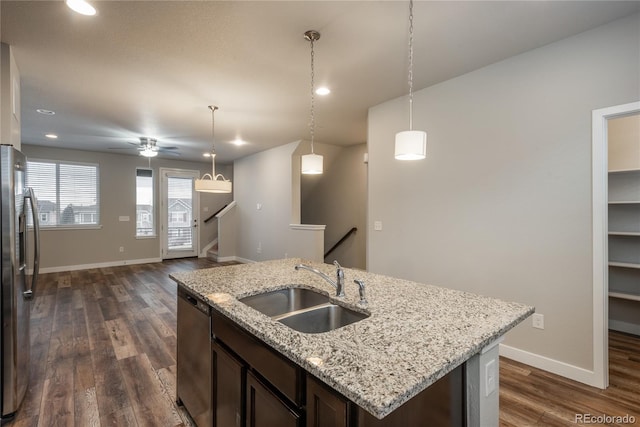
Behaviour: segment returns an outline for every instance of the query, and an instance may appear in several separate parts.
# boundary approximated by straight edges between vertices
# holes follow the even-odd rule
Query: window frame
[[[136,167],[135,178],[136,179],[135,186],[136,191],[135,210],[135,239],[153,239],[158,237],[158,228],[156,212],[157,208],[156,197],[156,193],[155,172],[153,168],[145,167]],[[153,224],[153,229],[151,234],[138,234],[138,202],[137,191],[138,187],[137,180],[139,170],[150,171],[151,173],[151,185],[152,183],[151,192],[151,212],[145,213],[151,220]]]
[[[56,199],[55,203],[57,207],[56,214],[56,224],[40,224],[40,228],[44,230],[93,230],[102,228],[101,220],[102,216],[101,213],[102,209],[100,187],[100,167],[99,163],[83,162],[53,159],[33,158],[27,158],[27,166],[26,183],[28,187],[32,187],[28,180],[29,168],[29,163],[42,163],[55,165],[55,189]],[[92,167],[95,168],[96,177],[95,188],[95,195],[97,208],[95,214],[97,217],[96,222],[91,224],[60,224],[59,221],[63,210],[59,209],[60,203],[60,165]],[[28,228],[33,228],[33,224],[29,222]],[[45,213],[43,212],[38,214],[41,215]],[[36,192],[36,197],[39,195]]]

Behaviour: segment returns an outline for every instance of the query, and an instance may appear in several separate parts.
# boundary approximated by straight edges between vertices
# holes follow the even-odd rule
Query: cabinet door
[[[300,417],[294,412],[255,377],[252,372],[247,372],[246,379],[246,415],[247,427],[299,427]]]
[[[341,396],[330,390],[310,376],[307,376],[307,408],[306,419],[307,427],[347,427],[348,423],[348,401]]]
[[[233,356],[224,349],[217,343],[213,341],[212,345],[214,364],[214,409],[214,417],[215,421],[214,425],[218,427],[241,427],[243,424],[242,416],[243,416],[242,406],[243,394],[243,374],[244,366]]]

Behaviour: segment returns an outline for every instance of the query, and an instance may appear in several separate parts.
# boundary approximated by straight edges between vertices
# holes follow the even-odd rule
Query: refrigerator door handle
[[[23,293],[25,299],[30,301],[33,297],[33,291],[37,282],[39,272],[40,254],[40,236],[39,219],[36,196],[32,188],[28,188],[25,195],[25,199],[29,199],[31,205],[31,209],[33,217],[34,237],[34,262],[32,278],[31,282],[26,284],[27,288]],[[24,207],[26,210],[26,202]]]

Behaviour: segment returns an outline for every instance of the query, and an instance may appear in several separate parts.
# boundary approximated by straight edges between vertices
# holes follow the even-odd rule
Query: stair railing
[[[357,227],[352,227],[343,237],[326,252],[325,251],[324,257],[327,258],[329,254],[330,254],[343,243],[353,234],[357,233]]]
[[[205,218],[204,223],[207,223],[213,219],[223,210],[229,205],[227,204],[225,204],[225,205],[213,214],[206,219]]]

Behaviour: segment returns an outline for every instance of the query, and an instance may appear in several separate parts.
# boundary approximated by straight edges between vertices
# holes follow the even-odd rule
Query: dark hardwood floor
[[[186,413],[175,404],[176,342],[176,284],[168,277],[168,273],[223,265],[203,259],[186,259],[143,265],[136,265],[41,275],[31,311],[32,365],[30,385],[23,403],[11,426],[192,426],[192,422]]]
[[[223,265],[203,259],[184,259],[144,265],[137,265],[42,275],[32,307],[32,370],[26,398],[10,426],[193,426],[189,417],[175,402],[176,342],[176,285],[168,276],[169,272],[184,271]],[[611,387],[604,392],[506,359],[501,360],[500,379],[501,426],[575,426],[575,413],[582,413],[636,416],[636,425],[640,425],[640,338],[616,333],[611,333]]]
[[[501,357],[500,378],[500,425],[504,427],[537,426],[574,426],[579,425],[640,426],[640,337],[612,331],[609,334],[609,362],[610,386],[605,390],[592,387]],[[594,417],[610,416],[629,417],[620,419],[611,418],[603,423],[588,423],[579,421],[587,419],[585,413]],[[629,422],[632,418],[636,421]]]

